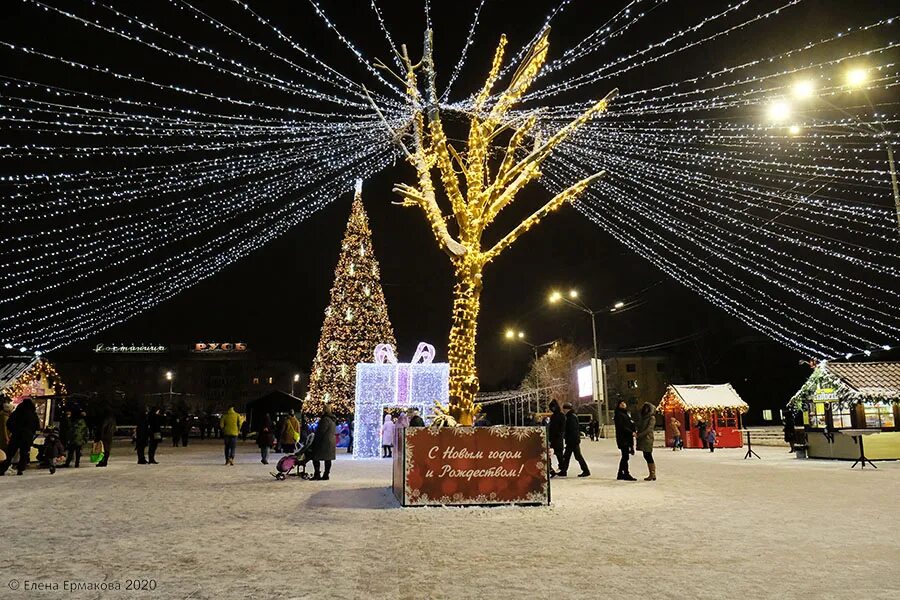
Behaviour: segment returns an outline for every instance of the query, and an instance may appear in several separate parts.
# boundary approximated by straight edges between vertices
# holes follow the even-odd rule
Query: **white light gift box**
[[[398,363],[392,345],[382,343],[375,348],[374,363],[359,363],[356,367],[356,379],[353,451],[354,458],[381,458],[381,430],[385,408],[418,409],[423,419],[432,413],[435,400],[446,406],[449,399],[449,363],[432,363],[436,352],[432,345],[422,342],[418,346],[411,363]]]

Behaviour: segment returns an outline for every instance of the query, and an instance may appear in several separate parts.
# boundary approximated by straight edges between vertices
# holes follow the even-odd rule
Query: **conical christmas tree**
[[[357,182],[356,191],[342,245],[341,252],[316,354],[311,371],[309,387],[303,410],[309,414],[320,414],[325,403],[329,403],[336,414],[348,414],[353,411],[355,396],[355,367],[358,362],[372,362],[375,345],[385,343],[396,345],[380,280],[379,266],[374,254],[368,220],[361,200],[361,182]]]

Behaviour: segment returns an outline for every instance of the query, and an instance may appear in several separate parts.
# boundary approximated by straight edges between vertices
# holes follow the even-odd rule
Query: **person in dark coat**
[[[566,419],[560,408],[559,404],[555,399],[550,401],[549,406],[551,413],[548,425],[548,442],[553,452],[557,459],[557,467],[559,471],[563,471],[564,443],[564,438]],[[557,472],[552,470],[551,464],[551,477],[556,476]]]
[[[795,452],[795,425],[794,414],[791,410],[784,413],[784,425],[783,427],[784,441],[790,444],[789,454]]]
[[[257,433],[257,444],[260,449],[262,464],[268,464],[268,455],[270,450],[274,443],[274,438],[272,421],[269,415],[265,414],[263,420],[263,421]]]
[[[182,436],[183,422],[181,415],[172,412],[171,417],[171,424],[172,446],[177,447]]]
[[[138,414],[134,437],[135,448],[137,455],[137,464],[147,464],[146,455],[146,449],[149,439],[149,418],[146,410],[141,410]]]
[[[6,424],[10,437],[10,441],[5,450],[6,454],[6,460],[0,464],[0,476],[4,475],[11,465],[12,459],[16,452],[19,451],[19,461],[17,465],[17,475],[21,475],[29,463],[32,444],[40,425],[35,406],[30,398],[22,401],[15,409]]]
[[[424,427],[425,423],[423,419],[419,414],[418,409],[413,408],[410,411],[409,427]]]
[[[328,480],[332,461],[336,458],[336,422],[332,412],[330,406],[326,405],[322,416],[320,419],[311,448],[311,457],[313,464],[314,471],[313,480]],[[320,461],[324,461],[324,473],[320,475]]]
[[[629,468],[628,464],[630,455],[634,455],[634,443],[635,425],[628,411],[626,401],[620,401],[615,409],[614,420],[617,446],[621,452],[617,480],[637,481],[629,472]]]
[[[589,468],[580,451],[580,439],[581,433],[578,419],[571,404],[565,403],[562,408],[565,413],[565,431],[564,435],[565,447],[565,452],[563,462],[557,475],[560,477],[566,477],[569,464],[572,456],[574,455],[580,466],[582,471],[577,477],[586,477],[590,476]]]
[[[189,435],[192,429],[193,421],[193,417],[186,413],[182,413],[182,425],[180,434],[180,441],[182,447],[187,447],[189,442]]]
[[[102,459],[95,465],[98,467],[106,467],[108,463],[111,451],[112,442],[116,427],[116,423],[114,415],[111,409],[107,409],[96,430],[95,435],[95,441],[102,442],[104,454]]]
[[[163,437],[162,430],[165,418],[160,408],[152,408],[148,417],[148,464],[159,464],[155,459],[157,449]]]
[[[702,417],[697,417],[697,423],[698,431],[701,442],[704,449],[708,447],[707,436],[707,425]]]

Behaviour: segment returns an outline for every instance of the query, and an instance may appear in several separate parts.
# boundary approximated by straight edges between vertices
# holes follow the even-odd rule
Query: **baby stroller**
[[[310,476],[306,473],[306,463],[310,460],[311,448],[315,435],[314,433],[309,433],[300,449],[293,454],[283,456],[276,465],[276,472],[272,472],[271,475],[280,481],[284,481],[288,475],[297,476],[303,479],[309,479]],[[295,469],[297,471],[292,473]]]

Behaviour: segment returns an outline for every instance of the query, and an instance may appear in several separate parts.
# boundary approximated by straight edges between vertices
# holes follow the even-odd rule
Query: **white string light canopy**
[[[412,115],[403,87],[383,65],[399,65],[396,25],[410,16],[375,0],[361,13],[343,14],[334,3],[310,0],[304,11],[317,36],[328,35],[329,44],[312,46],[296,27],[279,23],[265,3],[232,0],[211,5],[187,0],[165,0],[151,6],[100,0],[74,4],[51,0],[18,0],[17,8],[32,27],[70,28],[84,36],[83,48],[0,36],[0,343],[17,350],[45,352],[86,338],[164,301],[254,251],[352,189],[356,179],[368,179],[397,164]],[[508,78],[536,39],[570,26],[522,103],[508,118],[511,126],[533,117],[536,142],[585,111],[600,89],[622,89],[608,111],[585,125],[545,161],[541,183],[554,194],[595,172],[606,171],[573,206],[611,236],[723,310],[792,349],[816,359],[870,355],[900,343],[900,215],[892,187],[892,152],[900,140],[900,22],[887,3],[878,3],[840,30],[779,37],[775,25],[800,18],[805,0],[739,0],[702,9],[684,0],[623,0],[595,23],[581,22],[598,11],[588,0],[563,0],[548,6],[536,29],[506,32],[518,46],[500,76]],[[462,3],[464,29],[442,29],[441,4],[425,2],[416,19],[457,43],[435,101],[447,116],[471,114],[475,105],[466,78],[483,76],[479,42],[491,47],[500,35],[486,25],[505,9],[490,0]],[[376,48],[349,33],[368,19],[371,31],[384,42]],[[126,47],[147,62],[125,63],[115,53]]]

